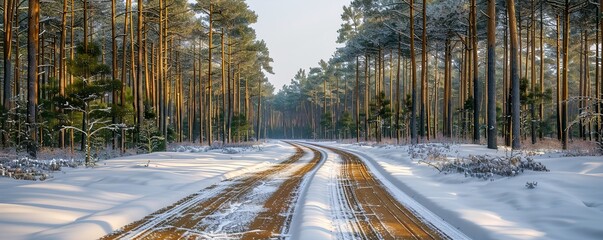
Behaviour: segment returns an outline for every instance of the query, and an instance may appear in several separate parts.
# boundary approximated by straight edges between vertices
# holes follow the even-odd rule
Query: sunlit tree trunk
[[[561,106],[561,119],[562,141],[562,147],[565,151],[568,147],[568,132],[569,132],[567,120],[568,118],[568,98],[569,94],[568,81],[568,65],[569,39],[569,25],[570,21],[569,8],[569,0],[566,0],[565,3],[564,15],[563,19],[564,23],[563,32],[563,48],[562,46],[563,54],[562,77],[562,83]]]
[[[5,0],[3,5],[4,9],[3,21],[4,25],[4,41],[3,50],[4,54],[3,58],[4,62],[4,72],[3,97],[2,104],[7,113],[8,112],[11,111],[12,105],[11,103],[12,93],[11,85],[12,81],[12,63],[11,59],[12,43],[13,26],[14,13],[16,6],[16,0]],[[2,143],[6,146],[9,137],[8,130],[9,125],[8,125],[5,120],[2,124],[3,128],[2,137]]]
[[[535,20],[535,15],[534,0],[531,0],[531,19],[530,19],[532,27],[530,28],[531,40],[531,53],[532,51],[531,59],[531,71],[530,69],[531,75],[531,82],[530,84],[532,93],[535,93],[536,89],[536,67],[535,69],[536,54],[535,49],[536,51],[535,31],[536,33]],[[536,131],[536,115],[535,102],[531,101],[529,108],[530,108],[530,115],[531,121],[530,125],[531,131],[530,136],[531,134],[531,140],[532,144],[535,144],[537,140]]]
[[[596,86],[595,93],[596,93],[595,98],[599,98],[600,101],[603,101],[603,79],[600,77],[603,76],[603,70],[599,66],[601,63],[600,58],[601,60],[600,49],[600,40],[603,40],[603,21],[601,21],[601,14],[603,11],[603,0],[600,0],[599,6],[599,10],[597,16],[597,23],[600,27],[599,31],[596,31],[595,67],[595,88]],[[596,112],[600,115],[596,119],[596,132],[597,136],[596,140],[599,142],[603,142],[603,131],[601,123],[602,106],[602,102],[596,103]]]
[[[138,53],[137,62],[136,87],[137,117],[136,128],[138,133],[136,138],[137,142],[141,142],[140,134],[142,123],[144,119],[144,111],[143,96],[142,92],[143,90],[142,86],[143,84],[142,80],[143,72],[143,46],[142,42],[143,34],[142,35],[143,27],[143,0],[138,0],[138,14],[137,35]]]
[[[411,100],[412,103],[410,129],[411,127],[411,140],[412,144],[418,144],[416,116],[417,114],[417,97],[416,90],[417,92],[416,69],[415,49],[414,40],[414,10],[413,0],[409,0],[409,4],[410,6],[409,11],[410,21],[409,19],[410,29],[410,34],[409,32],[410,40],[410,47],[411,69],[411,80],[412,84],[411,88],[412,93]]]
[[[369,122],[369,110],[370,88],[370,83],[369,62],[369,54],[365,55],[365,83],[364,104],[364,112],[365,114],[364,119],[365,141],[368,141],[370,133]]]
[[[28,142],[27,149],[29,154],[32,158],[36,158],[37,150],[36,142],[37,138],[36,115],[37,111],[38,81],[38,65],[37,54],[39,34],[39,10],[40,12],[39,0],[29,0],[28,9],[28,68],[27,115],[27,129],[31,140]]]
[[[428,88],[427,79],[427,51],[426,18],[426,0],[423,0],[422,9],[422,25],[422,40],[421,55],[422,53],[421,62],[421,106],[420,111],[419,132],[420,137],[426,137],[429,141],[429,116],[426,116],[426,111],[428,115],[428,111],[427,108],[429,107],[428,100],[428,96],[427,86]]]
[[[61,23],[60,50],[59,48],[59,94],[61,97],[65,97],[66,77],[66,47],[67,25],[67,4],[68,4],[67,0],[63,0],[63,9]],[[60,148],[65,148],[65,130],[61,129],[59,133],[59,144]],[[61,113],[64,113],[63,109],[60,109]]]
[[[359,56],[356,56],[356,73],[355,78],[356,82],[355,87],[355,96],[356,116],[356,142],[359,142],[360,136],[360,107],[359,109],[360,103],[360,94],[359,75]]]
[[[472,0],[472,7],[471,16],[472,20],[471,41],[472,48],[473,84],[473,142],[479,145],[480,139],[480,127],[479,123],[481,110],[480,112],[481,97],[479,85],[478,56],[477,29],[477,13],[476,0]]]
[[[540,4],[540,94],[543,95],[544,93],[544,6],[542,1]],[[538,108],[539,112],[538,117],[540,123],[544,122],[544,101],[540,101]],[[541,141],[543,137],[542,125],[538,130],[538,135],[540,139]]]
[[[400,123],[400,83],[401,53],[402,55],[401,48],[401,34],[398,34],[398,42],[397,57],[396,88],[396,111],[395,122],[396,140],[396,144],[400,144],[400,127],[399,129]]]
[[[257,126],[256,135],[256,141],[259,141],[260,139],[261,123],[261,119],[262,111],[261,113],[262,89],[262,80],[260,79],[258,79],[258,100],[256,117],[257,121],[256,128]]]
[[[226,115],[227,111],[226,108],[226,93],[225,89],[226,83],[226,75],[225,73],[226,69],[225,50],[225,43],[224,28],[222,28],[222,31],[220,35],[221,45],[221,81],[222,79],[221,86],[221,93],[222,97],[221,101],[222,109],[221,107],[222,113],[221,129],[222,135],[222,143],[225,144],[226,142],[226,134],[227,136],[226,127]]]
[[[510,60],[511,70],[511,78],[512,84],[511,88],[512,108],[512,149],[520,149],[521,147],[519,131],[520,129],[520,102],[519,95],[520,97],[519,80],[519,72],[518,68],[519,64],[518,60],[519,56],[518,50],[517,27],[515,11],[515,0],[506,0],[508,12],[511,46]]]
[[[488,148],[493,149],[497,149],[497,135],[496,112],[496,85],[495,72],[496,56],[495,52],[496,38],[496,9],[495,11],[496,4],[495,0],[488,0],[488,34],[487,38],[488,42],[487,76],[488,85],[487,89],[488,93],[487,113],[488,125],[487,134],[488,142]]]
[[[205,85],[203,81],[202,72],[202,61],[203,63],[202,56],[202,49],[200,45],[199,50],[200,50],[199,55],[199,60],[198,58],[199,65],[198,69],[199,81],[198,85],[199,85],[199,120],[199,132],[200,144],[203,144],[204,140],[203,141],[205,131],[204,130],[204,126],[206,126],[206,116],[208,115],[204,109],[209,108],[208,105],[205,105],[206,98]]]
[[[451,70],[449,62],[451,61],[451,51],[450,40],[448,36],[445,41],[444,74],[444,87],[443,110],[443,136],[450,138],[451,136],[452,125],[451,98],[450,94],[451,92],[451,86],[450,81]]]
[[[213,14],[213,6],[210,0],[209,12],[208,45],[208,104],[206,105],[208,108],[208,114],[207,118],[208,123],[207,132],[207,141],[209,146],[213,145],[212,144],[212,140],[213,135],[212,130],[212,117],[211,119],[213,105],[212,104],[212,96],[213,94],[212,89],[212,85],[213,85],[211,76],[212,74],[212,64],[213,30],[213,20],[212,22]]]

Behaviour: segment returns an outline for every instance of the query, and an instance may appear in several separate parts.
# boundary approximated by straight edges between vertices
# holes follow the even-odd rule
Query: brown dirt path
[[[381,182],[372,175],[365,164],[355,155],[345,151],[335,148],[319,146],[330,150],[341,156],[343,162],[339,184],[339,187],[343,188],[345,197],[351,209],[353,209],[355,217],[352,224],[354,229],[360,230],[354,235],[360,239],[446,239],[439,232],[416,217],[414,213],[406,208],[391,195],[381,183]]]
[[[264,211],[259,214],[249,226],[250,231],[243,235],[241,239],[265,239],[279,237],[279,234],[283,232],[283,228],[290,223],[293,209],[291,206],[295,204],[299,190],[299,187],[305,175],[320,165],[319,163],[323,155],[318,151],[312,148],[310,148],[314,155],[313,159],[298,170],[285,181],[266,202],[264,206]]]
[[[218,184],[205,189],[211,193],[211,197],[207,198],[200,198],[198,193],[189,196],[172,205],[131,224],[127,225],[121,230],[100,238],[104,240],[115,239],[195,239],[195,233],[202,233],[205,227],[199,225],[202,220],[209,215],[224,208],[224,204],[237,199],[248,193],[261,182],[282,171],[289,167],[300,159],[304,155],[304,151],[300,146],[289,143],[296,148],[296,153],[288,159],[266,170],[251,174],[248,174],[236,179],[235,183],[229,185],[224,189]],[[287,181],[282,184],[284,189],[295,188],[293,181]],[[272,232],[276,224],[264,224],[271,229],[266,231]],[[268,201],[279,202],[279,197],[271,197]],[[302,169],[310,167],[315,163],[314,158],[311,163],[305,165]],[[281,208],[289,206],[285,204]]]

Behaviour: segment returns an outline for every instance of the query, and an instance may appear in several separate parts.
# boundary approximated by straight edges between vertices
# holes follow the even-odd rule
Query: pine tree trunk
[[[396,140],[396,144],[400,144],[400,91],[400,83],[401,53],[402,55],[401,48],[401,34],[398,34],[398,41],[397,58],[397,62],[396,83],[396,115],[395,120]]]
[[[563,50],[562,81],[562,87],[561,110],[561,119],[562,141],[562,147],[564,150],[568,149],[568,131],[569,133],[567,118],[568,120],[568,98],[569,94],[568,81],[568,67],[569,39],[569,25],[570,21],[569,10],[569,0],[566,0],[565,3],[564,15],[563,22],[564,20],[563,35],[563,45],[562,50]]]
[[[39,0],[30,0],[28,6],[28,71],[27,114],[27,128],[30,138],[27,147],[28,153],[32,158],[36,158],[37,152],[37,148],[36,144],[37,136],[36,115],[37,111],[38,81],[38,65],[37,54],[39,34],[39,10],[40,12]]]
[[[544,3],[540,1],[540,95],[543,96],[544,92],[544,36]],[[544,102],[542,99],[538,105],[538,119],[541,125],[544,121]],[[542,141],[543,137],[542,125],[538,130],[538,136]]]
[[[447,36],[445,43],[445,52],[444,69],[445,67],[444,74],[444,87],[443,110],[443,136],[450,138],[451,136],[451,130],[452,128],[451,123],[452,121],[451,116],[452,118],[451,111],[451,100],[449,95],[451,86],[450,81],[449,83],[451,73],[450,64],[449,64],[451,56],[451,51],[450,40]]]
[[[355,96],[356,116],[356,142],[359,142],[360,136],[360,96],[360,92],[359,87],[360,89],[359,80],[359,56],[356,56],[356,74],[355,78],[356,82],[355,87]]]
[[[417,92],[416,69],[415,49],[414,40],[414,11],[413,0],[409,0],[409,4],[410,6],[409,11],[410,21],[410,34],[409,32],[410,40],[410,46],[411,68],[411,77],[412,87],[411,85],[412,93],[411,100],[412,104],[411,115],[410,129],[411,135],[411,140],[412,144],[418,144],[417,129],[417,97],[416,90]]]
[[[480,143],[480,126],[479,122],[480,118],[481,96],[479,85],[478,56],[477,29],[477,13],[476,0],[472,0],[472,28],[471,32],[472,34],[471,38],[473,67],[473,130],[473,141],[476,145]]]
[[[597,104],[598,111],[599,115],[597,123],[598,139],[599,143],[603,142],[603,135],[602,120],[601,114],[603,114],[603,66],[599,69],[599,74],[597,77],[597,81],[598,85],[597,90],[597,98],[599,98],[599,104]],[[600,60],[603,56],[603,53],[600,52],[599,46],[603,45],[603,22],[602,18],[603,8],[603,0],[599,0],[599,7],[598,22],[600,27],[599,36],[599,40],[597,43],[601,40],[601,44],[597,44],[597,53],[599,57],[596,58]],[[598,62],[596,65],[597,67],[602,62]]]
[[[532,51],[531,60],[531,71],[530,69],[531,75],[531,91],[533,95],[536,90],[536,70],[535,66],[536,56],[536,51],[535,53],[536,47],[535,34],[536,30],[535,23],[535,17],[534,0],[531,0],[531,19],[530,19],[532,27],[530,32],[531,36],[531,53]],[[530,114],[531,140],[532,144],[535,144],[537,140],[536,131],[536,115],[535,110],[536,112],[535,105],[536,104],[533,99],[530,104]]]
[[[12,44],[12,40],[13,28],[12,30],[14,12],[16,5],[16,0],[5,0],[3,5],[4,9],[4,42],[3,49],[4,54],[3,58],[4,62],[4,79],[3,90],[3,100],[2,105],[6,113],[10,112],[12,108],[11,100],[12,96],[12,91],[11,87],[12,79],[12,63],[11,58]],[[5,147],[9,138],[8,128],[9,126],[6,121],[3,121],[2,126],[3,130],[2,135],[2,143]]]
[[[262,80],[260,79],[258,79],[258,101],[256,117],[257,122],[256,125],[257,128],[256,133],[256,141],[260,141],[261,122],[261,114],[262,116],[261,108],[262,86]]]
[[[212,85],[213,85],[211,76],[212,74],[212,63],[213,31],[213,20],[212,22],[213,14],[213,6],[210,0],[209,12],[208,47],[208,75],[207,73],[208,79],[208,104],[206,105],[208,108],[207,123],[208,121],[207,134],[207,141],[209,146],[212,146],[213,135],[212,128],[212,115],[213,109],[212,98],[213,94],[212,89]]]
[[[222,28],[222,31],[220,35],[221,37],[221,81],[222,79],[221,86],[221,93],[222,97],[221,101],[222,109],[222,117],[221,126],[222,140],[222,144],[226,144],[226,134],[227,136],[226,129],[226,93],[225,89],[226,85],[226,77],[225,73],[226,69],[225,50],[225,35],[224,28]]]
[[[206,98],[205,84],[203,83],[202,70],[202,49],[200,45],[199,50],[199,55],[198,59],[199,67],[198,65],[199,84],[198,82],[199,88],[199,108],[199,140],[200,144],[203,144],[204,140],[203,139],[205,135],[204,128],[206,125],[206,118],[208,115],[205,110],[209,106],[205,104]]]
[[[364,114],[365,112],[364,121],[364,126],[365,136],[364,134],[365,141],[368,141],[370,133],[369,124],[369,109],[370,87],[370,77],[368,63],[369,65],[369,54],[365,55],[365,83],[364,104]]]
[[[556,16],[556,74],[556,109],[557,131],[557,137],[559,141],[562,141],[563,135],[563,131],[561,121],[561,90],[561,75],[560,52],[560,17],[558,13]]]
[[[228,42],[228,70],[227,87],[228,107],[227,126],[227,136],[228,134],[227,140],[229,143],[232,142],[232,127],[233,103],[233,98],[232,100],[233,95],[231,86],[232,78],[231,74],[232,68],[231,70],[232,64],[231,66],[232,60],[232,44],[231,37],[229,37]]]
[[[488,148],[493,149],[497,149],[497,135],[496,112],[496,85],[495,72],[496,56],[495,52],[496,38],[496,9],[495,11],[496,4],[495,0],[488,0],[488,34],[487,38],[488,42],[487,76],[488,88],[487,86],[488,106],[487,112],[488,126],[487,133],[488,143]]]
[[[512,84],[511,88],[512,108],[512,149],[521,149],[520,136],[520,102],[519,95],[520,97],[519,80],[519,72],[518,68],[519,64],[518,60],[519,56],[518,48],[517,27],[515,12],[515,0],[506,0],[508,12],[509,26],[510,30],[511,48],[510,58],[511,70],[511,78]]]
[[[143,90],[142,86],[143,66],[143,46],[142,41],[143,33],[142,35],[143,27],[143,0],[138,0],[138,14],[137,39],[138,47],[137,70],[136,85],[137,117],[136,127],[137,131],[136,141],[139,142],[141,141],[140,135],[142,124],[144,120],[144,109],[143,96],[142,92]]]

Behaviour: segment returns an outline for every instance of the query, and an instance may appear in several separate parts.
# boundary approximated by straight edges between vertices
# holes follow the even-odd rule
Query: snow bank
[[[522,174],[514,177],[499,177],[488,181],[467,177],[462,174],[439,174],[437,170],[424,164],[419,164],[417,159],[413,159],[408,154],[408,146],[363,146],[347,144],[323,143],[324,144],[353,150],[375,166],[373,171],[377,172],[399,189],[452,225],[474,239],[601,239],[603,231],[600,225],[603,221],[603,190],[603,156],[579,157],[564,157],[559,153],[546,154],[533,156],[534,160],[541,161],[551,172],[538,172],[526,171]],[[447,154],[451,157],[460,157],[474,155],[506,156],[509,152],[492,150],[480,145],[461,144],[451,146]],[[536,189],[526,189],[526,182],[538,182]]]
[[[334,155],[327,155],[325,151],[318,149],[322,154],[323,159],[321,161],[322,165],[307,175],[302,184],[300,193],[300,197],[297,201],[289,233],[292,240],[301,239],[321,239],[325,240],[334,239],[333,232],[334,232],[331,215],[330,200],[331,188],[336,175]]]
[[[22,181],[0,178],[0,230],[3,239],[96,239],[121,227],[173,203],[190,194],[212,185],[224,179],[232,177],[282,161],[294,153],[295,149],[290,145],[280,142],[268,142],[254,152],[246,150],[228,154],[216,149],[201,153],[185,153],[163,152],[112,159],[99,162],[99,166],[92,169],[86,168],[68,169],[55,174],[54,178],[43,182]]]

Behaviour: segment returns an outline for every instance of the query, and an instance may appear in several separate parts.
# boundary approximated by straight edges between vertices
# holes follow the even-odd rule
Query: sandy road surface
[[[267,238],[281,235],[287,224],[291,220],[292,207],[296,201],[299,184],[305,175],[319,164],[321,156],[318,151],[312,150],[314,155],[308,163],[299,163],[301,158],[308,154],[298,145],[292,144],[296,149],[296,153],[287,160],[265,170],[224,181],[185,198],[176,203],[127,226],[120,230],[101,239],[201,239],[218,237],[252,239]],[[241,206],[246,204],[251,206]]]
[[[370,172],[367,167],[356,155],[340,149],[316,145],[329,150],[340,156],[342,161],[334,195],[340,205],[338,209],[339,213],[335,213],[336,218],[346,218],[345,232],[337,234],[339,238],[366,239],[446,239],[436,229],[422,221],[411,211],[398,202]],[[340,228],[340,232],[345,231]]]

